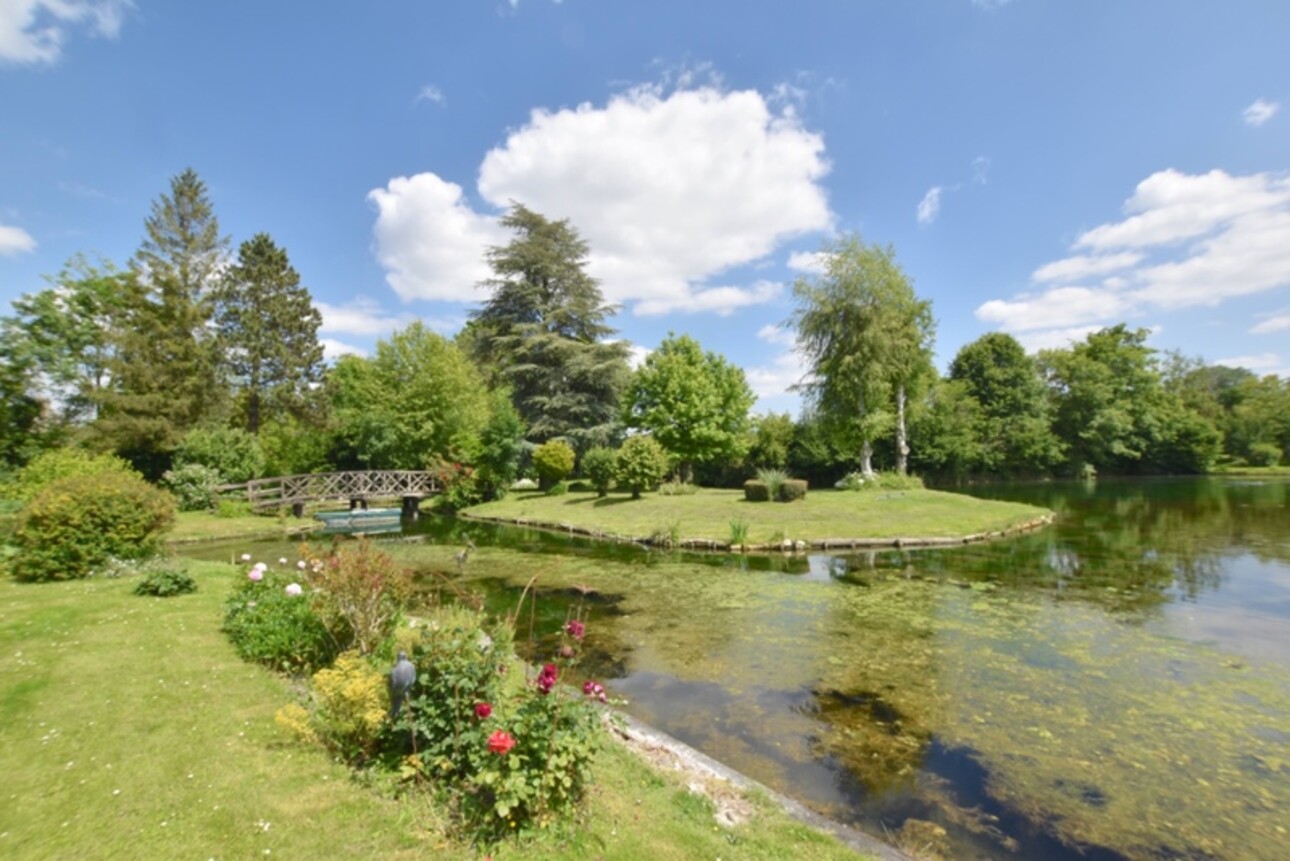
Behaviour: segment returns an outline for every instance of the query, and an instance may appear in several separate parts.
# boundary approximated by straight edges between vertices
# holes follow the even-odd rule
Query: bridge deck
[[[245,485],[247,498],[253,508],[261,510],[289,506],[295,508],[309,502],[322,501],[365,501],[377,498],[400,498],[406,500],[417,500],[441,491],[432,473],[424,471],[383,470],[379,471],[348,471],[284,476],[251,480]]]

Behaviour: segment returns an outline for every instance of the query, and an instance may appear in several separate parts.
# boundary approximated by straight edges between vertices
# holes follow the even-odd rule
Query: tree
[[[322,320],[296,270],[290,265],[286,251],[276,245],[267,233],[259,233],[239,247],[238,262],[227,270],[215,293],[215,322],[220,340],[222,363],[240,396],[247,431],[258,434],[264,407],[298,416],[306,415],[323,372],[323,349],[316,336]]]
[[[44,405],[34,394],[34,364],[27,355],[11,353],[5,343],[0,342],[0,472],[23,466],[36,454],[40,447],[36,438],[39,421]]]
[[[794,422],[788,413],[771,413],[764,416],[753,417],[752,438],[747,459],[751,466],[761,468],[784,469],[788,464],[795,431]]]
[[[631,499],[640,499],[643,490],[657,485],[666,473],[669,466],[668,457],[663,447],[651,437],[642,435],[628,437],[617,451],[615,461],[615,480],[619,487],[631,490]]]
[[[908,278],[895,261],[893,248],[865,245],[854,233],[825,246],[826,272],[818,278],[800,278],[793,287],[798,305],[790,321],[797,331],[797,347],[809,361],[809,377],[797,387],[841,444],[858,452],[862,473],[872,476],[873,442],[896,424],[898,467],[903,467],[908,450],[904,428],[904,406],[911,387],[930,377],[930,353],[933,323],[929,304],[914,295]]]
[[[1061,442],[1052,434],[1046,389],[1037,365],[1015,338],[1005,333],[987,333],[959,350],[950,366],[948,378],[962,386],[962,396],[972,398],[979,407],[979,421],[974,425],[979,437],[979,459],[974,468],[985,472],[1010,475],[1044,473],[1062,460]],[[961,469],[966,463],[958,459],[956,469]]]
[[[130,264],[134,277],[113,325],[114,354],[109,364],[110,385],[101,395],[102,404],[96,430],[101,440],[132,460],[153,478],[167,467],[170,453],[183,433],[215,415],[225,395],[217,373],[216,340],[210,335],[211,293],[227,252],[228,240],[222,237],[203,183],[190,168],[172,179],[171,192],[153,203],[151,214],[145,221],[145,239]]]
[[[604,322],[618,309],[605,304],[596,281],[584,271],[589,247],[566,220],[552,221],[516,203],[500,222],[517,234],[508,245],[489,248],[487,256],[495,277],[480,284],[493,292],[482,308],[474,313],[468,342],[477,361],[511,388],[514,404],[528,428],[529,439],[540,442],[556,437],[567,437],[580,451],[593,444],[606,444],[615,435],[620,396],[628,376],[626,343],[606,341],[615,331]]]
[[[373,359],[345,355],[337,362],[330,376],[341,451],[338,458],[341,464],[377,469],[423,469],[435,459],[464,460],[479,448],[479,436],[489,417],[488,396],[477,370],[454,344],[416,322],[377,344]]]
[[[624,422],[628,427],[648,430],[661,445],[679,459],[683,482],[691,482],[693,463],[743,455],[749,425],[748,412],[755,400],[742,370],[712,352],[704,352],[698,342],[687,335],[677,336],[670,334],[633,375],[624,399]]]

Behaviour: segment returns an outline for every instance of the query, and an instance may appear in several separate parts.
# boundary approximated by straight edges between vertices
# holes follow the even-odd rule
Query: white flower
[[[278,561],[279,565],[285,566],[288,562],[287,558],[283,557],[281,557]]]
[[[243,553],[240,557],[242,562],[248,562],[252,559],[251,554],[247,553]]]
[[[286,594],[293,597],[301,595],[303,590],[300,584],[294,582],[287,585],[285,589]]]
[[[299,560],[296,564],[297,569],[302,571],[306,569],[307,563],[303,560]]]

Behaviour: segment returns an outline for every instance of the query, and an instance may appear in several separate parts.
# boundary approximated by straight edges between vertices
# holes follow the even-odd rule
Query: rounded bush
[[[200,428],[187,433],[175,453],[174,461],[176,468],[198,463],[218,472],[222,481],[229,483],[242,483],[264,475],[266,458],[258,440],[254,435],[240,428]]]
[[[81,477],[109,473],[117,473],[143,478],[126,460],[110,454],[99,454],[76,448],[67,447],[48,451],[36,457],[20,471],[10,491],[12,497],[23,502],[31,501],[48,485],[60,479],[77,476]]]
[[[287,588],[293,582],[290,575],[271,570],[258,581],[251,580],[243,574],[239,574],[239,585],[230,596],[226,605],[223,628],[241,658],[287,672],[312,672],[331,663],[339,650],[325,623],[312,606],[308,596],[288,593]]]
[[[173,497],[131,474],[109,472],[58,480],[44,489],[23,511],[13,540],[19,551],[13,565],[14,576],[21,580],[38,581],[79,579],[90,575],[95,568],[113,559],[142,559],[158,551],[162,535],[174,522],[175,502]]]
[[[575,464],[575,452],[565,441],[556,439],[546,442],[534,450],[532,457],[533,465],[539,475],[543,489],[562,480],[572,472]]]
[[[211,511],[216,505],[216,489],[222,482],[220,474],[213,468],[195,463],[191,463],[168,471],[163,475],[162,482],[176,497],[181,511]]]
[[[639,499],[643,489],[656,487],[666,474],[669,464],[667,453],[656,440],[648,436],[633,436],[626,440],[617,452],[615,477],[618,485],[631,490],[633,499]]]
[[[615,455],[612,450],[601,447],[591,449],[585,453],[582,459],[581,469],[584,476],[588,479],[598,495],[602,497],[606,495],[613,481],[615,468]]]

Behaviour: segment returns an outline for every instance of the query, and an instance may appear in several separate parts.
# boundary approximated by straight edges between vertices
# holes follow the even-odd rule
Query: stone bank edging
[[[852,550],[925,548],[958,546],[999,539],[1035,530],[1050,525],[1057,517],[1052,511],[1004,529],[974,533],[959,537],[836,538],[816,539],[810,541],[786,539],[781,542],[736,545],[711,539],[692,538],[673,543],[668,539],[651,536],[628,536],[575,525],[571,523],[458,513],[464,519],[521,526],[615,542],[679,549],[733,552],[805,552],[809,550]]]
[[[793,818],[815,829],[830,834],[852,849],[872,856],[883,861],[913,861],[912,857],[871,835],[853,827],[839,823],[811,810],[802,804],[715,760],[672,736],[621,712],[614,714],[615,731],[629,746],[665,750],[676,762],[675,767],[684,772],[723,781],[744,792],[753,791],[763,794],[775,802]]]

